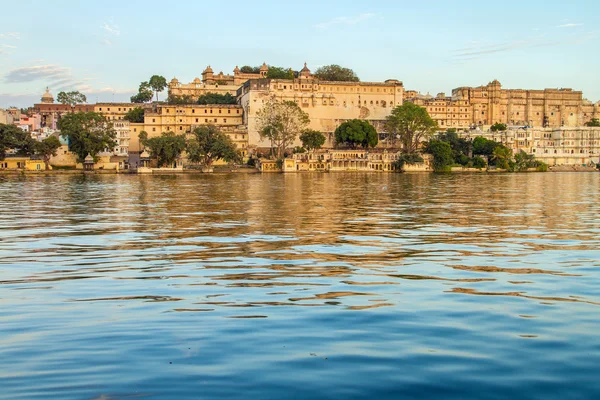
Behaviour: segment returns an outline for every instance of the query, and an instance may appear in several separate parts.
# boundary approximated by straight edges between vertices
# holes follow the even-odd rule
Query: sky
[[[47,85],[54,96],[61,90],[78,90],[86,94],[89,103],[128,100],[140,83],[155,74],[189,83],[209,65],[217,72],[231,73],[236,66],[266,64],[301,69],[305,61],[313,71],[321,65],[336,64],[352,68],[363,81],[402,80],[405,88],[435,95],[440,92],[450,93],[455,87],[484,85],[497,78],[505,88],[535,89],[568,87],[583,91],[584,97],[594,102],[600,101],[600,1],[594,0],[446,1],[366,1],[306,0],[301,2],[269,1],[226,1],[182,0],[175,2],[146,0],[64,1],[0,1],[0,107],[28,107],[39,101]]]

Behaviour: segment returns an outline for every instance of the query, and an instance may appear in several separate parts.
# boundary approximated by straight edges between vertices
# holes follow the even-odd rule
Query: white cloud
[[[8,32],[6,33],[0,33],[0,38],[18,39],[20,39],[20,33],[16,32]]]
[[[569,28],[583,26],[583,24],[581,23],[567,23],[565,24],[559,25],[558,28]]]
[[[108,46],[112,46],[112,42],[110,40],[106,39],[105,39],[101,42],[104,44]]]
[[[336,17],[328,21],[324,22],[314,25],[316,28],[325,29],[330,27],[334,25],[342,24],[347,25],[352,25],[357,23],[374,17],[377,14],[371,13],[364,13],[354,17],[350,17],[344,16]]]
[[[120,35],[120,31],[118,27],[119,26],[113,25],[115,24],[104,23],[103,28],[105,31],[111,34],[116,36]]]

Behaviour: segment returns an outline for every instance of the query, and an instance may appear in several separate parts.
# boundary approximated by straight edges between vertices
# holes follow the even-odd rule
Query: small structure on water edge
[[[26,156],[7,156],[4,160],[0,161],[0,170],[19,170],[38,171],[45,170],[45,163],[41,160],[39,158]]]

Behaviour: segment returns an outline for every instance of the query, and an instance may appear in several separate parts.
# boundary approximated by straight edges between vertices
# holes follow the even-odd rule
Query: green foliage
[[[51,157],[56,155],[57,150],[61,147],[60,140],[55,136],[49,136],[41,141],[35,142],[34,151],[35,149],[35,154],[41,156],[45,164],[45,169],[49,171],[49,162]]]
[[[237,104],[236,98],[229,93],[224,94],[216,93],[209,92],[199,97],[197,103],[201,105],[218,104],[229,105],[233,105]]]
[[[277,158],[283,158],[285,150],[293,143],[299,133],[305,130],[310,121],[308,114],[301,109],[295,101],[279,101],[275,98],[270,98],[257,113],[256,127],[262,139],[268,139],[277,150]]]
[[[0,161],[5,158],[7,150],[16,150],[16,154],[24,156],[29,155],[34,151],[34,141],[29,133],[24,131],[16,126],[8,124],[0,124]]]
[[[338,81],[359,82],[360,80],[353,70],[348,68],[342,67],[333,63],[332,65],[323,66],[318,68],[313,75],[319,80],[330,81]]]
[[[247,165],[251,167],[255,167],[256,165],[256,163],[257,159],[253,157],[252,157],[248,159],[247,164]]]
[[[311,150],[320,149],[326,141],[326,137],[322,133],[318,131],[309,129],[304,131],[300,136],[300,140],[302,141],[303,147],[307,150]]]
[[[152,100],[153,94],[152,88],[148,82],[146,81],[142,81],[139,86],[138,93],[130,98],[130,99],[132,103],[144,103],[148,102]]]
[[[438,137],[439,140],[446,142],[451,146],[455,160],[462,165],[466,165],[470,160],[470,156],[472,152],[472,143],[468,140],[459,137],[457,132],[455,128],[452,128],[441,134]]]
[[[143,123],[144,121],[144,109],[140,107],[135,107],[128,111],[124,118],[126,120],[133,123]]]
[[[404,171],[404,167],[407,163],[408,164],[412,165],[425,162],[424,161],[424,160],[420,154],[416,153],[402,153],[399,157],[394,163],[395,168],[400,171]]]
[[[421,142],[431,137],[437,128],[437,124],[429,115],[426,109],[409,102],[405,102],[404,104],[393,109],[391,113],[386,119],[385,127],[387,132],[394,138],[398,137],[401,142],[404,153],[413,153],[417,151]]]
[[[259,66],[255,67],[250,67],[252,66],[245,65],[240,68],[240,71],[241,73],[258,74],[260,73],[260,68]]]
[[[499,168],[510,170],[515,169],[516,165],[512,160],[512,150],[500,144],[498,144],[494,149],[491,156],[490,161],[496,165]]]
[[[473,154],[478,155],[484,155],[490,157],[496,147],[501,145],[500,143],[487,139],[481,136],[479,136],[474,139],[472,144],[473,150]]]
[[[62,91],[57,94],[57,101],[62,104],[67,105],[73,108],[78,104],[86,103],[87,100],[85,95],[77,91],[66,92]]]
[[[585,126],[590,127],[600,127],[600,121],[598,118],[594,118],[589,121],[585,123]]]
[[[59,122],[58,127],[61,131],[61,136],[67,139],[69,150],[77,155],[78,161],[82,163],[88,154],[94,157],[99,153],[107,149],[112,151],[116,144],[116,133],[111,122],[106,119],[103,115],[93,112],[80,112],[68,114],[62,117]]]
[[[149,85],[156,94],[156,99],[158,102],[158,93],[163,91],[167,86],[167,82],[165,78],[162,76],[157,75],[153,75],[148,82]]]
[[[547,172],[548,170],[548,164],[545,163],[540,161],[537,161],[536,171],[541,172]],[[598,165],[597,166],[598,168]]]
[[[268,72],[266,77],[270,79],[294,79],[294,73],[292,69],[290,68],[277,67],[273,66],[269,66]]]
[[[186,144],[185,135],[177,135],[172,132],[166,132],[159,136],[151,138],[148,138],[146,132],[140,132],[140,142],[149,150],[151,157],[157,159],[159,167],[165,166],[170,167],[177,159],[186,148]]]
[[[476,156],[471,159],[472,166],[475,168],[481,169],[486,167],[486,162],[482,157]]]
[[[356,148],[356,146],[361,146],[365,148],[377,146],[378,140],[378,135],[374,127],[367,121],[358,119],[354,119],[342,123],[335,131],[335,137],[336,145],[344,145],[352,148]]]
[[[433,163],[432,163],[434,171],[439,172],[445,172],[449,171],[451,167],[454,163],[453,152],[451,147],[448,143],[438,140],[432,140],[428,142],[425,151],[433,156]]]
[[[507,130],[507,125],[502,123],[494,123],[490,128],[490,129],[492,132],[505,131]]]
[[[307,152],[306,148],[300,146],[296,146],[292,151],[293,154],[298,154],[305,153]]]
[[[178,105],[191,104],[195,104],[197,100],[194,97],[190,95],[177,96],[175,95],[169,95],[167,99],[167,104]]]
[[[240,161],[240,156],[235,145],[228,135],[222,132],[215,125],[207,125],[195,129],[192,133],[192,138],[188,140],[186,150],[188,154],[188,158],[191,162],[200,163],[206,168],[210,168],[214,161],[222,159],[228,162]]]

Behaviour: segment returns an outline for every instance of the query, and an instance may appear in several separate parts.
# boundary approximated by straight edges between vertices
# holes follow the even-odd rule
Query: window
[[[219,114],[223,113],[222,112],[221,108],[220,110],[219,108]]]
[[[210,109],[210,113],[212,114],[213,113],[213,109]]]
[[[216,119],[215,117],[214,122],[217,123],[217,118]]]
[[[208,111],[209,110],[205,109],[205,113],[208,113]]]
[[[102,111],[102,108],[100,106],[99,111]]]
[[[155,121],[154,117],[152,120],[153,124]]]
[[[208,123],[208,119],[205,119],[205,123]]]
[[[226,117],[225,119],[224,117],[223,122],[226,123],[227,121]]]
[[[195,109],[192,109],[192,113],[195,113]]]
[[[198,123],[199,119],[197,118],[196,117],[195,122]]]
[[[229,108],[228,110],[228,114],[231,114],[231,110]]]
[[[156,130],[155,126],[154,128],[153,126],[152,131],[155,132]]]

